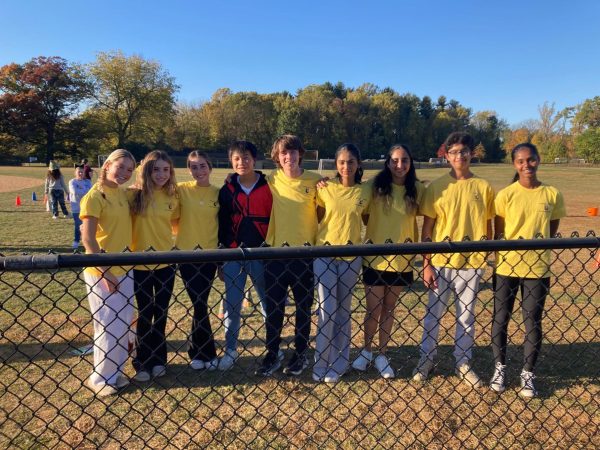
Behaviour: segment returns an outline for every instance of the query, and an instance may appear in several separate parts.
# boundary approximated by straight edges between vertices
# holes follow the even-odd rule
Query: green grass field
[[[168,376],[157,381],[128,387],[118,397],[98,399],[81,383],[91,372],[91,356],[73,356],[69,350],[91,342],[92,331],[84,287],[78,272],[67,270],[27,274],[0,272],[0,448],[15,448],[114,448],[290,448],[599,448],[600,440],[600,272],[591,269],[589,249],[562,251],[556,258],[555,270],[561,275],[546,303],[545,338],[538,369],[539,398],[527,402],[517,397],[518,374],[521,368],[523,331],[518,311],[510,327],[509,389],[499,397],[488,389],[474,390],[460,383],[453,373],[453,313],[447,314],[442,324],[439,361],[435,377],[421,386],[410,379],[417,360],[426,292],[419,281],[399,300],[390,356],[398,377],[384,382],[373,369],[365,374],[350,372],[334,386],[312,382],[309,370],[296,380],[280,374],[266,381],[252,375],[263,350],[264,329],[257,305],[246,308],[240,339],[243,348],[239,362],[229,373],[197,372],[189,369],[186,348],[187,333],[191,325],[190,302],[178,279],[169,315],[168,336],[170,346]],[[0,253],[7,255],[69,250],[72,239],[72,220],[52,220],[40,202],[31,203],[31,188],[0,193]],[[600,179],[600,168],[543,166],[540,178],[558,187],[565,195],[569,216],[561,222],[562,234],[599,230],[600,217],[586,217],[586,207],[598,205],[600,196],[593,189]],[[493,370],[489,336],[492,310],[492,295],[489,269],[479,297],[474,368],[487,380]],[[362,345],[361,324],[364,318],[364,289],[358,285],[353,302],[353,357]],[[478,166],[473,170],[499,189],[513,176],[510,166]],[[219,346],[223,345],[223,328],[217,313],[225,287],[216,280],[211,298],[213,328]],[[0,167],[0,175],[43,179],[44,169]],[[447,169],[419,170],[419,178],[430,181]],[[288,323],[284,330],[284,349],[289,357],[293,325]],[[224,179],[225,170],[214,170],[213,182]],[[189,179],[184,170],[177,170],[180,181]],[[23,206],[14,206],[16,194],[21,196]]]

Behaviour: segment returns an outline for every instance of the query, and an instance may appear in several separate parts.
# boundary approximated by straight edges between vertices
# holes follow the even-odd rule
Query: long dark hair
[[[354,144],[350,143],[345,143],[338,147],[335,153],[336,169],[337,167],[337,160],[341,152],[345,150],[349,152],[353,156],[357,159],[358,167],[354,179],[355,183],[360,184],[362,180],[362,178],[364,171],[361,164],[362,162],[360,151],[358,147]],[[341,175],[336,171],[336,178],[340,179]]]
[[[392,155],[395,150],[402,149],[407,153],[410,159],[410,167],[405,179],[405,200],[408,211],[414,210],[417,206],[417,189],[416,184],[418,180],[412,154],[408,146],[403,144],[395,144],[390,149],[387,154],[385,159],[384,168],[375,176],[373,186],[373,194],[374,198],[384,198],[386,208],[391,207],[392,199],[392,192],[393,178],[392,173],[389,167]]]
[[[529,149],[533,155],[534,154],[537,158],[539,162],[540,156],[537,148],[534,144],[526,142],[527,143],[521,143],[516,145],[511,151],[511,159],[514,164],[514,162],[516,153],[520,150],[524,148]],[[516,172],[512,180],[512,184],[513,183],[519,180],[519,176],[518,172]]]

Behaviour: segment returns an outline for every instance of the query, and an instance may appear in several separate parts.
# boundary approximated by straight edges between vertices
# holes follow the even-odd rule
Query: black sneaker
[[[255,375],[259,376],[266,377],[270,376],[281,367],[281,362],[277,354],[269,352],[265,357],[262,362],[259,368],[256,370]]]
[[[285,374],[297,376],[301,374],[303,370],[307,368],[309,364],[308,358],[303,354],[300,355],[295,351],[287,366],[283,371]]]

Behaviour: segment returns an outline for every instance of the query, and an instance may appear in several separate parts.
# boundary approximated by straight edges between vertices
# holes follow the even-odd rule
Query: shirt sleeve
[[[557,193],[556,197],[555,201],[556,201],[551,218],[551,220],[556,220],[566,216],[566,210],[563,196],[560,191],[555,192]]]
[[[435,190],[433,184],[430,184],[425,190],[423,194],[422,201],[420,206],[420,210],[422,214],[433,219],[438,218],[434,206],[434,200]]]
[[[494,192],[489,182],[486,187],[487,206],[486,211],[487,215],[486,220],[490,220],[494,218],[495,214],[494,198],[495,196]]]
[[[81,199],[80,206],[80,218],[91,217],[99,218],[101,214],[103,206],[101,196],[96,194],[97,193],[91,191]]]

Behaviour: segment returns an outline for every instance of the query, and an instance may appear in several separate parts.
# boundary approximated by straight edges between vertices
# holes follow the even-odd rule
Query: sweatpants
[[[266,350],[273,355],[277,355],[279,350],[284,318],[285,302],[287,297],[288,287],[292,290],[296,306],[295,323],[295,349],[297,353],[302,354],[307,350],[309,341],[311,321],[311,309],[314,298],[314,284],[313,263],[312,259],[294,259],[290,260],[278,260],[266,261],[265,266],[266,302]]]
[[[317,258],[314,262],[314,272],[317,285],[318,297],[318,324],[315,343],[315,362],[313,373],[322,379],[329,371],[335,376],[340,376],[348,370],[350,363],[351,319],[351,309],[352,293],[357,281],[361,266],[361,257],[350,260],[331,258]]]
[[[189,341],[188,354],[191,360],[200,360],[206,362],[211,361],[216,358],[216,352],[213,334],[209,318],[208,301],[213,282],[217,268],[216,263],[200,263],[196,264],[181,264],[179,268],[182,279],[193,306],[192,326]]]
[[[505,365],[508,334],[508,326],[513,310],[516,297],[519,290],[521,291],[522,303],[522,313],[526,331],[524,345],[524,370],[533,371],[540,351],[542,340],[542,320],[545,301],[550,287],[550,278],[532,279],[496,275],[496,284],[494,300],[494,313],[492,329],[492,345],[495,362]]]
[[[457,367],[471,360],[475,333],[475,308],[480,279],[483,273],[483,269],[457,269],[442,267],[433,267],[438,285],[438,289],[430,289],[427,308],[423,324],[423,333],[420,350],[421,356],[433,360],[437,354],[437,348],[440,322],[447,309],[448,301],[452,292],[455,294],[456,322],[454,355]]]
[[[124,376],[124,366],[128,359],[129,332],[134,313],[133,296],[133,279],[130,273],[116,277],[118,281],[117,289],[112,294],[107,290],[102,278],[83,272],[87,290],[94,331],[94,343],[93,352],[94,368],[90,379],[91,383],[98,386],[106,384],[116,386],[118,376]]]
[[[133,364],[136,371],[151,371],[153,367],[166,365],[167,357],[167,349],[165,332],[169,305],[173,290],[175,277],[175,269],[171,266],[155,270],[133,270],[134,275],[135,293],[138,311],[136,353]]]

